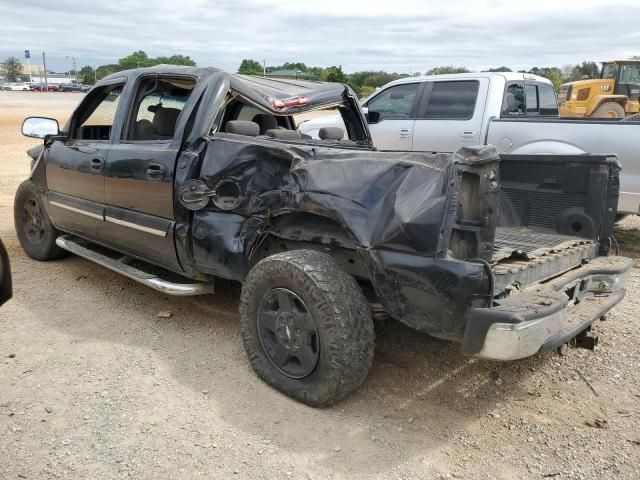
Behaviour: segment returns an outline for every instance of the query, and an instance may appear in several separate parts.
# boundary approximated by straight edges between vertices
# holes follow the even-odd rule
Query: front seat
[[[159,107],[154,115],[152,123],[154,129],[160,139],[168,139],[173,137],[174,135],[176,123],[181,110],[174,108],[169,108]]]
[[[265,135],[268,130],[278,129],[278,124],[276,119],[273,115],[267,114],[256,114],[251,121],[258,124],[260,129],[260,135]]]
[[[157,139],[157,135],[152,123],[152,122],[146,119],[142,119],[137,121],[134,128],[133,140],[153,140]]]

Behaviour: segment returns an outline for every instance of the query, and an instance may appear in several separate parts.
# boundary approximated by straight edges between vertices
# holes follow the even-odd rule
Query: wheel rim
[[[282,373],[291,378],[299,379],[310,375],[316,367],[319,359],[320,347],[318,331],[315,319],[301,298],[293,292],[284,288],[273,288],[263,298],[258,309],[257,322],[258,334],[263,351],[274,366]]]
[[[25,202],[23,210],[23,226],[24,232],[28,240],[32,243],[40,243],[45,235],[43,216],[39,203],[35,199],[31,198]]]

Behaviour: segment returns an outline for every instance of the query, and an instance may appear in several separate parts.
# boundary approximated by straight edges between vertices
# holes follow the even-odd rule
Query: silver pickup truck
[[[366,113],[375,146],[381,150],[452,152],[463,146],[494,144],[502,154],[556,154],[565,155],[589,153],[616,154],[621,163],[619,213],[640,213],[640,122],[597,119],[559,119],[555,93],[549,80],[535,75],[510,73],[472,73],[404,78],[387,84],[360,103]],[[333,126],[343,128],[338,117],[319,117],[299,124],[298,131],[316,138],[321,127]]]

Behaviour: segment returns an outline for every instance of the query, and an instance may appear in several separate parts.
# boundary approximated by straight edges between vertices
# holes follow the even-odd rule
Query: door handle
[[[101,158],[93,158],[92,160],[91,158],[90,166],[92,173],[101,173],[104,167],[104,160]]]
[[[161,180],[165,177],[166,167],[163,165],[154,163],[150,163],[147,170],[147,175],[150,179],[155,180]]]
[[[400,138],[408,138],[411,134],[411,129],[401,129],[399,130]]]
[[[460,137],[465,138],[475,138],[476,136],[476,132],[474,131],[463,131],[460,133]]]

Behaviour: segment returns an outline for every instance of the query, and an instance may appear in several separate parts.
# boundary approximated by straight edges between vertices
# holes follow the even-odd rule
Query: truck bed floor
[[[595,257],[596,253],[596,242],[584,238],[532,230],[525,227],[498,227],[496,231],[492,261],[496,295],[502,293],[508,286],[513,285],[525,286],[532,283],[544,280],[565,272],[582,264],[583,260]]]

